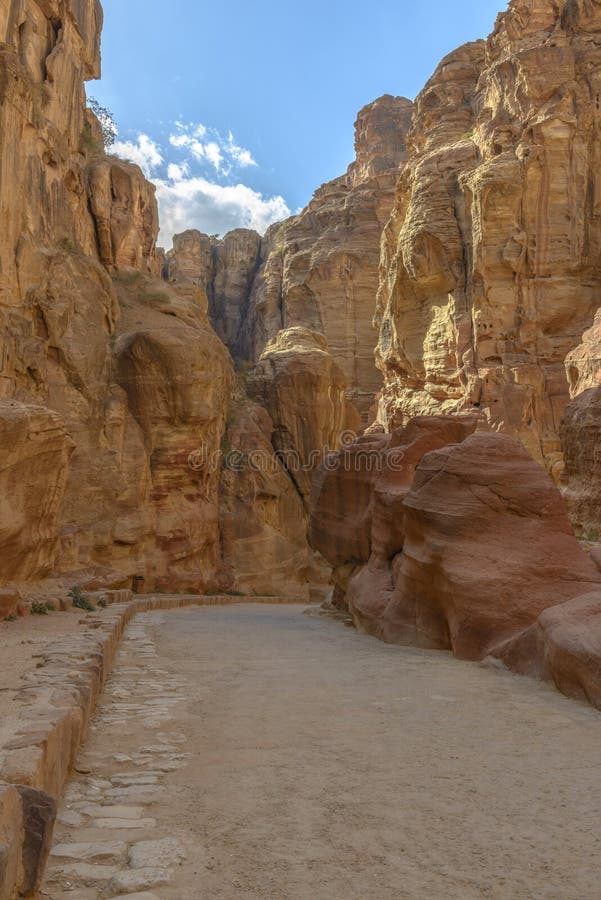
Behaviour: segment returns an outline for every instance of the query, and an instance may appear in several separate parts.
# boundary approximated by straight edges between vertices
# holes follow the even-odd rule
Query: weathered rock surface
[[[564,500],[548,475],[509,435],[479,434],[467,438],[464,442],[427,454],[418,467],[412,489],[405,500],[405,540],[392,599],[381,621],[381,635],[388,641],[416,640],[422,645],[450,649],[459,657],[476,659],[485,656],[492,647],[529,627],[543,610],[594,589],[601,583],[599,569],[578,545],[569,522]]]
[[[584,333],[581,343],[566,357],[566,369],[572,400],[565,410],[561,426],[561,435],[565,466],[562,475],[562,487],[568,503],[571,517],[577,532],[581,537],[597,542],[601,536],[601,459],[598,448],[601,435],[601,309],[596,314],[593,326]]]
[[[219,511],[221,453],[233,381],[230,356],[208,322],[207,313],[219,296],[223,317],[214,320],[227,341],[240,321],[234,307],[245,302],[258,259],[260,238],[254,232],[235,232],[221,242],[203,241],[192,268],[184,252],[172,266],[170,287],[157,278],[164,264],[156,248],[158,217],[154,189],[137,166],[105,155],[99,123],[86,107],[84,81],[99,76],[102,11],[98,0],[12,0],[0,9],[0,216],[0,326],[3,335],[0,357],[0,471],[4,506],[0,513],[1,586],[6,589],[2,608],[11,611],[22,585],[49,576],[92,588],[128,585],[135,574],[144,576],[146,589],[197,591],[227,587]],[[287,569],[288,591],[307,591],[306,575],[297,559],[310,556],[296,518],[282,527],[278,555],[296,559]],[[284,523],[290,504],[300,504],[294,485],[282,474],[269,516]],[[261,585],[270,559],[253,561]],[[212,467],[198,466],[199,459],[212,460]],[[244,585],[253,590],[249,572]]]
[[[601,591],[595,591],[545,610],[533,625],[517,637],[493,651],[493,655],[504,662],[513,671],[551,681],[567,696],[586,701],[601,709]]]
[[[571,518],[578,535],[592,541],[598,541],[601,537],[601,457],[599,450],[601,435],[601,386],[584,390],[566,408],[562,424],[561,432],[565,463],[565,469],[563,475],[563,489],[570,511]]]
[[[0,548],[2,580],[30,580],[50,575],[56,565],[59,546],[59,514],[66,487],[69,459],[73,446],[60,416],[50,410],[13,401],[0,401],[0,487],[1,507],[0,530]],[[16,605],[14,596],[7,613]]]
[[[232,590],[244,594],[278,595],[310,600],[311,582],[321,580],[327,584],[327,575],[315,576],[313,555],[307,544],[305,514],[302,501],[280,460],[276,457],[271,440],[273,424],[266,410],[248,400],[241,390],[230,410],[225,440],[226,444],[225,464],[221,472],[220,505],[222,549],[227,578]]]
[[[219,241],[192,231],[176,237],[167,264],[168,278],[191,277],[207,289],[213,325],[229,347],[235,359],[256,363],[281,330],[300,328],[324,335],[335,365],[345,374],[347,398],[356,405],[366,425],[382,379],[375,367],[373,352],[376,336],[372,324],[378,280],[380,234],[391,209],[399,166],[406,156],[405,137],[410,124],[413,105],[406,99],[386,95],[360,111],[356,125],[356,160],[345,175],[321,187],[303,212],[280,225],[273,225],[262,241],[256,233],[238,229]]]
[[[57,805],[56,800],[44,792],[20,785],[10,785],[0,782],[0,899],[9,900],[15,896],[30,897],[39,886],[50,849]]]
[[[351,608],[369,631],[369,619],[377,623],[392,590],[394,560],[403,548],[405,535],[403,502],[412,485],[416,467],[427,452],[462,440],[475,429],[474,417],[424,417],[413,420],[404,428],[387,435],[374,430],[329,456],[316,472],[313,487],[309,536],[311,543],[334,568],[334,604],[343,608]]]
[[[492,428],[515,435],[536,459],[558,474],[561,468],[559,425],[569,394],[563,365],[566,355],[576,346],[598,307],[600,230],[598,225],[599,161],[598,47],[593,37],[601,31],[601,8],[596,3],[513,0],[487,41],[462,46],[443,61],[417,99],[413,126],[408,139],[410,157],[399,183],[394,210],[383,236],[379,306],[380,338],[377,358],[386,380],[380,418],[392,427],[417,414],[477,408]]]
[[[593,560],[582,551],[568,520],[565,502],[547,473],[510,436],[486,433],[472,435],[476,422],[473,417],[419,418],[391,435],[368,435],[335,456],[315,474],[310,540],[334,568],[335,601],[348,607],[358,627],[387,641],[451,650],[461,658],[479,659],[504,642],[528,629],[544,610],[601,586],[601,574]]]
[[[267,345],[249,379],[249,392],[269,413],[273,422],[271,440],[303,498],[309,500],[312,473],[325,452],[338,445],[343,432],[360,429],[360,424],[355,407],[346,400],[346,381],[343,373],[329,352],[326,338],[322,334],[300,327],[295,327],[281,331]]]

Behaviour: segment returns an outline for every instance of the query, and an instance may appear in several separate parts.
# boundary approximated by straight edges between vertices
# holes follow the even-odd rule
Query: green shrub
[[[44,616],[48,615],[48,610],[46,602],[36,601],[32,601],[30,608],[31,615]]]
[[[13,612],[6,616],[5,621],[8,622],[13,622],[17,621],[18,617],[17,617],[16,613]]]
[[[73,607],[89,612],[96,610],[94,606],[83,594],[80,587],[76,586],[69,591],[69,596],[73,599]]]

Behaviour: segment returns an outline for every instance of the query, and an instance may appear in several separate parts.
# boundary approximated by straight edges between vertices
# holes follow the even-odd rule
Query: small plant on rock
[[[80,587],[76,586],[69,591],[69,595],[72,599],[75,608],[90,612],[96,609],[89,599],[84,596]]]
[[[31,602],[30,611],[32,615],[40,616],[44,616],[48,615],[47,603],[35,600]]]
[[[98,605],[101,609],[105,609],[108,605],[107,601],[104,596],[101,596],[98,601]]]
[[[18,617],[17,617],[16,613],[13,612],[6,616],[5,621],[11,623],[17,621]]]

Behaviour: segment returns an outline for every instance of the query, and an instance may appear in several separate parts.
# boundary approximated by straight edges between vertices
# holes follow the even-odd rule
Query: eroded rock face
[[[302,501],[281,463],[275,455],[271,439],[273,424],[266,410],[250,402],[241,391],[230,409],[226,438],[227,452],[221,475],[220,511],[223,555],[230,589],[242,593],[289,597],[309,601],[312,580],[320,580],[313,575],[314,561],[306,540],[306,519]],[[327,575],[321,579],[327,584]]]
[[[486,655],[494,646],[529,627],[544,610],[595,588],[600,582],[600,572],[575,539],[563,499],[546,472],[508,435],[476,434],[461,443],[427,454],[418,467],[412,489],[405,499],[405,541],[392,598],[381,621],[381,636],[388,641],[414,640],[425,646],[450,649],[461,658],[479,659]]]
[[[571,517],[577,532],[582,537],[597,542],[601,537],[601,458],[598,450],[601,433],[601,311],[597,311],[593,326],[583,334],[582,343],[569,354],[566,360],[566,371],[573,399],[565,410],[561,428],[561,434],[565,465],[562,475],[562,486],[569,506]]]
[[[186,296],[182,297],[163,283],[138,277],[133,284],[126,277],[118,280],[118,292],[122,314],[119,336],[115,344],[116,381],[127,397],[128,408],[140,430],[150,474],[146,522],[139,517],[140,507],[132,509],[129,521],[120,523],[120,543],[146,541],[145,575],[159,589],[169,590],[175,582],[184,592],[217,587],[221,553],[218,512],[218,468],[211,456],[217,454],[224,431],[231,384],[231,364],[226,350],[208,324],[200,302]],[[194,464],[195,460],[205,460],[207,465]],[[144,535],[144,524],[150,526]]]
[[[335,604],[351,611],[364,630],[377,632],[381,615],[390,599],[396,558],[404,547],[405,533],[403,501],[411,489],[416,467],[426,452],[463,440],[474,430],[477,421],[472,417],[423,417],[411,421],[408,426],[387,435],[374,430],[327,458],[314,476],[310,524],[310,542],[334,568]]]
[[[100,75],[99,45],[102,14],[98,0],[11,0],[0,8],[0,245],[1,411],[5,440],[1,442],[4,510],[0,512],[0,539],[4,562],[0,576],[7,607],[19,596],[19,583],[47,577],[102,588],[131,584],[132,575],[144,575],[146,588],[196,592],[228,586],[232,579],[223,560],[219,500],[221,457],[232,384],[231,358],[207,320],[209,303],[219,291],[227,304],[242,303],[248,292],[260,240],[254,233],[235,233],[217,245],[202,242],[192,268],[184,252],[171,272],[171,286],[158,279],[164,263],[156,248],[158,220],[154,189],[137,166],[104,155],[100,125],[85,104],[84,81]],[[307,544],[292,511],[292,525],[283,524],[277,552],[257,560],[243,585],[251,591],[254,572],[264,586],[267,567],[275,557],[295,559],[286,570],[290,591],[306,591]],[[301,504],[294,486],[283,474],[267,518],[285,522],[290,504]],[[246,281],[237,276],[246,264]]]
[[[601,459],[599,451],[601,431],[601,387],[586,389],[574,399],[566,408],[561,431],[565,462],[563,490],[569,506],[571,517],[577,532],[581,537],[597,542],[601,537]]]
[[[74,446],[66,431],[65,424],[59,415],[44,408],[11,401],[0,401],[0,485],[1,507],[0,530],[0,551],[3,581],[26,581],[50,575],[57,563],[57,552],[59,548],[59,514],[66,487],[69,459]]]
[[[384,232],[379,306],[380,338],[377,356],[386,381],[380,418],[394,427],[417,413],[479,409],[490,427],[515,435],[536,459],[558,474],[561,468],[559,424],[569,396],[563,363],[591,322],[598,304],[600,231],[597,224],[599,181],[599,128],[597,47],[591,36],[601,31],[601,7],[595,3],[542,3],[537,0],[514,0],[487,41],[466,45],[445,58],[417,99],[414,123],[408,141],[411,156],[400,180],[393,215]]]
[[[460,658],[481,659],[503,643],[522,634],[535,623],[543,611],[601,586],[601,575],[594,561],[582,551],[569,523],[565,502],[546,471],[510,436],[487,433],[474,434],[475,417],[436,417],[417,419],[390,435],[368,435],[335,457],[315,475],[310,540],[334,568],[335,601],[349,610],[359,628],[392,643],[409,643],[432,648],[452,650]]]
[[[100,260],[108,268],[114,267],[120,269],[128,267],[160,275],[160,263],[156,253],[156,241],[159,228],[158,215],[154,186],[147,181],[138,166],[112,158],[99,160],[91,165],[88,172],[88,189],[97,237]]]
[[[253,232],[238,229],[219,241],[192,231],[176,237],[168,263],[168,278],[176,280],[183,272],[207,289],[213,324],[237,360],[256,364],[281,330],[304,329],[324,335],[335,365],[341,370],[346,381],[347,399],[357,406],[364,425],[368,424],[381,379],[372,358],[376,335],[372,326],[378,277],[380,235],[391,209],[399,167],[406,157],[405,137],[409,128],[413,106],[409,100],[386,95],[361,110],[356,123],[356,160],[345,175],[321,187],[303,213],[271,228],[263,239]]]
[[[597,590],[545,610],[534,624],[520,635],[494,650],[494,656],[499,659],[513,671],[553,682],[558,689],[568,696],[589,702],[597,708],[601,708],[601,592]]]
[[[357,430],[360,426],[355,409],[346,399],[344,375],[330,354],[325,337],[318,332],[298,327],[280,331],[274,339],[268,343],[249,379],[249,392],[269,411],[273,424],[271,439],[276,450],[280,453],[290,475],[304,499],[309,500],[312,474],[326,451],[338,445],[341,435],[347,430]]]

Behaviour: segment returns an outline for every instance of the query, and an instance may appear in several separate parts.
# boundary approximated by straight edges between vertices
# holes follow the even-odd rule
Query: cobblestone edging
[[[138,613],[195,606],[232,605],[243,603],[288,604],[304,601],[273,598],[226,596],[166,596],[154,595],[112,605],[102,613],[86,615],[87,632],[55,641],[41,652],[37,669],[26,675],[19,729],[13,739],[0,748],[0,900],[32,896],[40,882],[50,847],[57,807],[104,684],[111,671],[116,653],[126,626]]]

